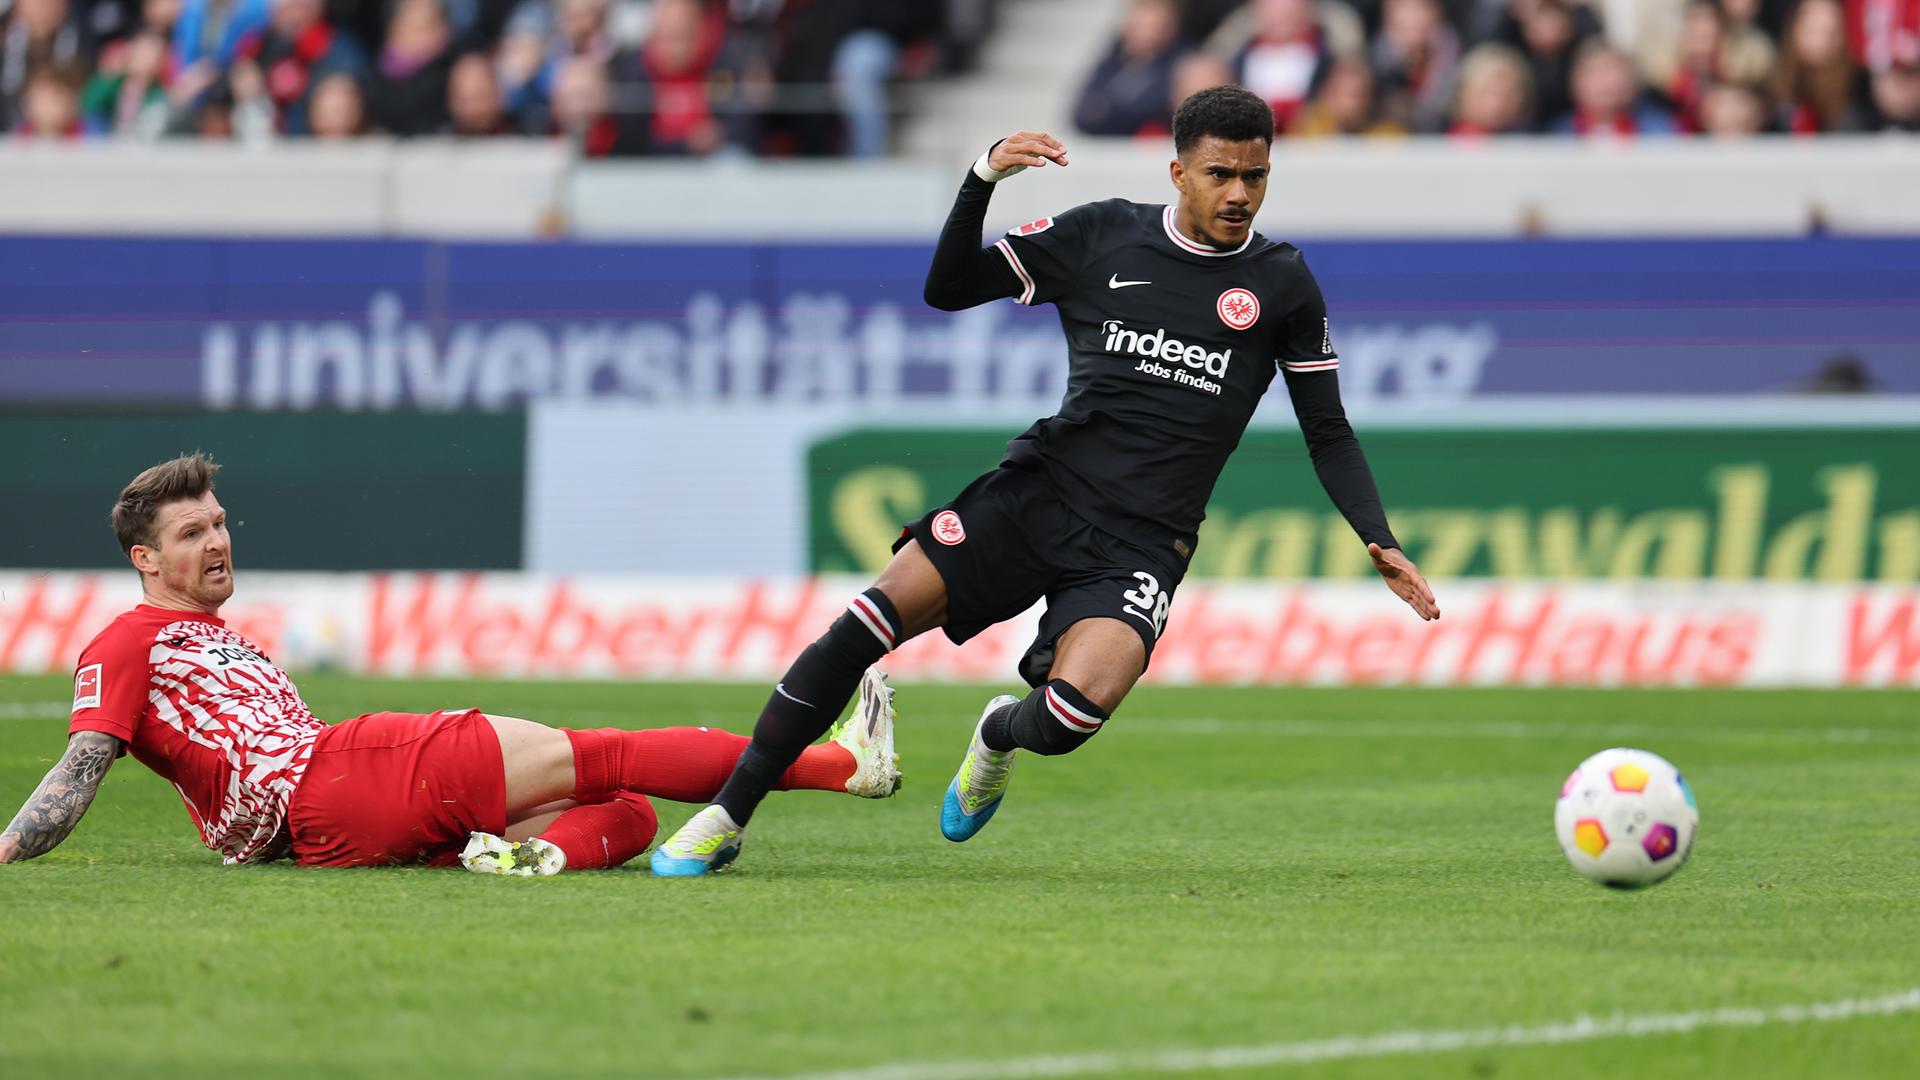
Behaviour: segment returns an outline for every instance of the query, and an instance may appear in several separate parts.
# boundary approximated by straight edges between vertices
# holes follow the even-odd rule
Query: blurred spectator
[[[448,109],[450,121],[444,133],[464,137],[487,137],[514,133],[515,129],[506,112],[492,61],[484,52],[468,52],[459,57],[450,69],[448,87]]]
[[[1566,0],[1509,0],[1508,12],[1497,37],[1517,47],[1528,57],[1534,104],[1532,130],[1544,130],[1573,107],[1571,82],[1574,60],[1583,44],[1598,35],[1599,27],[1590,10],[1583,6],[1575,7]]]
[[[174,122],[174,108],[167,92],[172,52],[163,28],[147,26],[103,52],[100,68],[83,89],[81,105],[88,131],[148,140],[156,139],[165,134]]]
[[[1331,56],[1325,34],[1316,20],[1312,0],[1252,0],[1253,37],[1239,53],[1236,65],[1241,84],[1268,102],[1274,112],[1276,127],[1284,132],[1306,101]]]
[[[834,98],[839,103],[846,131],[846,150],[852,157],[883,157],[890,145],[891,109],[888,86],[899,62],[902,47],[938,28],[936,23],[915,24],[910,15],[903,20],[898,9],[914,7],[891,0],[876,0],[866,22],[855,27],[841,39],[834,53],[831,73]],[[878,9],[882,7],[893,9],[883,16]]]
[[[1662,95],[1673,112],[1677,129],[1688,134],[1704,131],[1703,108],[1707,93],[1722,76],[1722,56],[1725,45],[1726,17],[1715,0],[1690,0],[1685,8],[1679,37],[1669,72],[1662,72],[1659,77]]]
[[[1853,56],[1867,71],[1878,74],[1898,64],[1912,65],[1920,64],[1920,0],[1846,0],[1848,37]]]
[[[243,61],[236,61],[223,81],[232,97],[231,120],[234,129],[233,138],[244,144],[257,145],[271,142],[278,134],[278,119],[275,104],[267,89],[265,75],[257,65]]]
[[[1844,12],[1838,0],[1803,0],[1791,15],[1775,74],[1774,92],[1782,111],[1781,128],[1796,134],[1863,130],[1867,125],[1862,103],[1866,100],[1864,74],[1847,50]]]
[[[1752,136],[1766,131],[1769,123],[1769,106],[1762,91],[1752,84],[1728,82],[1709,85],[1702,95],[1698,115],[1698,132],[1714,138],[1739,138]]]
[[[21,98],[20,118],[12,130],[15,137],[46,140],[77,140],[84,134],[79,103],[78,82],[82,76],[80,68],[49,65],[37,68],[27,78]]]
[[[802,106],[819,101],[821,96],[806,89],[825,87],[833,113],[801,108],[785,118],[794,150],[802,154],[830,153],[840,148],[857,157],[885,154],[891,139],[889,84],[898,71],[926,61],[931,46],[944,26],[945,13],[943,0],[802,0],[784,7],[777,74],[780,81],[798,89]]]
[[[1724,6],[1715,0],[1691,0],[1685,8],[1679,33],[1665,56],[1648,68],[1656,86],[1660,88],[1681,130],[1691,132],[1703,130],[1702,112],[1705,94],[1713,84],[1732,83],[1751,88],[1770,79],[1775,63],[1775,51],[1770,37],[1751,22],[1737,20],[1727,14]]]
[[[359,80],[346,71],[336,71],[319,78],[313,89],[308,105],[309,134],[317,141],[335,141],[349,139],[367,134],[369,130],[367,98]]]
[[[228,141],[236,138],[233,94],[227,80],[220,79],[199,89],[191,97],[179,88],[180,80],[176,78],[176,89],[172,96],[176,104],[176,122],[169,132],[191,135],[206,141]]]
[[[1552,125],[1552,133],[1594,137],[1629,138],[1646,135],[1672,134],[1674,127],[1670,115],[1656,105],[1643,101],[1637,75],[1627,54],[1597,38],[1583,46],[1574,66],[1572,78],[1573,108]]]
[[[595,158],[633,151],[624,145],[622,128],[610,112],[611,95],[606,66],[593,58],[581,56],[568,59],[555,74],[553,89],[553,120],[559,133],[575,141],[584,156]]]
[[[139,16],[134,29],[144,29],[157,31],[168,37],[169,41],[182,11],[183,0],[142,0],[139,6]]]
[[[364,80],[369,74],[369,62],[359,43],[324,19],[323,0],[272,0],[270,23],[263,33],[248,36],[238,47],[236,65],[249,65],[260,71],[263,89],[275,109],[277,130],[290,135],[306,135],[308,128],[307,106],[314,82],[338,70]]]
[[[1409,129],[1433,131],[1443,130],[1460,53],[1459,39],[1447,22],[1439,0],[1384,0],[1381,30],[1371,49],[1372,72],[1378,85],[1382,114]]]
[[[1659,48],[1650,46],[1642,51],[1649,81],[1673,112],[1678,129],[1688,133],[1704,131],[1704,101],[1709,90],[1717,84],[1731,83],[1747,87],[1766,82],[1773,71],[1775,52],[1765,33],[1751,24],[1732,20],[1718,0],[1688,0],[1676,34]]]
[[[552,125],[548,112],[553,80],[562,64],[572,57],[583,56],[606,62],[613,54],[615,45],[608,27],[609,0],[524,0],[514,10],[500,47],[500,75],[508,108],[517,116],[524,131],[545,133]],[[657,24],[662,16],[656,6],[650,17]]]
[[[1212,52],[1191,52],[1177,62],[1171,72],[1168,105],[1169,115],[1193,93],[1216,86],[1235,83],[1235,72],[1231,64]]]
[[[1364,136],[1394,136],[1407,134],[1405,124],[1382,116],[1376,102],[1373,75],[1365,62],[1355,56],[1333,60],[1314,97],[1297,112],[1284,133],[1290,137]]]
[[[726,47],[726,23],[713,17],[699,0],[655,0],[649,33],[639,49],[616,59],[613,68],[621,82],[640,91],[631,104],[622,97],[620,152],[705,156],[729,143],[729,129],[715,112],[712,91],[716,78],[737,84],[738,80],[722,62]],[[569,128],[556,117],[556,127],[563,132]],[[585,76],[576,75],[576,81],[584,86]]]
[[[15,0],[4,23],[0,25],[0,130],[12,130],[22,119],[27,86],[33,74],[43,68],[59,68],[70,81],[76,73],[91,69],[96,45],[82,20],[67,0]]]
[[[210,82],[231,63],[243,38],[265,28],[270,20],[270,0],[183,0],[174,28],[173,44],[176,64],[182,68],[197,67],[202,69],[195,80]]]
[[[1920,133],[1920,57],[1911,62],[1897,63],[1875,74],[1872,78],[1872,98],[1875,111],[1876,125],[1880,130],[1913,133]]]
[[[1497,42],[1486,42],[1471,49],[1461,62],[1457,79],[1453,117],[1448,133],[1456,138],[1475,139],[1524,133],[1529,129],[1533,110],[1531,78],[1527,59],[1515,49]]]
[[[1365,55],[1370,37],[1368,26],[1360,12],[1360,0],[1308,0],[1313,20],[1322,32],[1327,52],[1334,56]],[[1203,48],[1226,57],[1237,57],[1256,36],[1261,15],[1257,0],[1245,0],[1203,39],[1190,37],[1186,40],[1202,43]]]
[[[1184,50],[1179,35],[1179,12],[1173,0],[1132,0],[1117,37],[1084,86],[1073,116],[1080,131],[1095,135],[1164,135],[1170,132],[1172,113],[1167,104],[1171,93],[1172,73]]]
[[[451,27],[439,0],[397,0],[363,105],[367,120],[385,131],[402,136],[428,134],[444,128],[448,122],[447,86],[454,55]]]

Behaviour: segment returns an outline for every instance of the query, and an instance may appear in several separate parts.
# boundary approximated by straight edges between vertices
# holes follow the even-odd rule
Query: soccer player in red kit
[[[305,866],[462,865],[475,871],[530,876],[619,865],[647,850],[658,828],[648,796],[702,804],[715,796],[750,740],[708,728],[569,730],[470,709],[421,714],[375,713],[330,726],[315,718],[290,680],[257,646],[222,622],[217,613],[234,592],[231,541],[212,483],[219,465],[198,452],[146,469],[121,493],[110,520],[142,582],[144,602],[116,619],[80,654],[68,749],[0,837],[0,863],[44,855],[72,832],[115,758],[129,752],[177,789],[204,843],[231,864],[290,857]],[[891,692],[876,669],[863,682],[860,705],[828,742],[809,748],[782,779],[782,786],[884,798],[899,786],[892,735]]]

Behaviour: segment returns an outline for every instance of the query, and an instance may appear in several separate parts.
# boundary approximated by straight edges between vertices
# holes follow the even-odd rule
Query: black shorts
[[[1020,660],[1019,675],[1034,687],[1047,682],[1058,638],[1080,620],[1101,617],[1121,619],[1139,632],[1149,662],[1188,562],[1170,548],[1162,554],[1103,530],[1074,515],[1045,475],[1029,466],[1005,465],[974,480],[951,501],[906,526],[894,550],[914,538],[941,575],[949,598],[945,634],[960,645],[988,627],[1013,618],[1044,598],[1047,603],[1037,637]]]

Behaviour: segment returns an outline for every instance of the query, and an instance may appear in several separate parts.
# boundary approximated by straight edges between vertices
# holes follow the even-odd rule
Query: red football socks
[[[634,731],[608,728],[587,730],[564,729],[573,745],[576,779],[573,799],[584,803],[607,798],[624,791],[690,803],[709,803],[724,784],[750,741],[747,737],[712,728],[680,727]],[[857,768],[852,754],[839,744],[810,745],[782,776],[777,790],[842,790]]]
[[[577,806],[560,814],[538,837],[557,845],[567,856],[567,870],[605,869],[621,865],[646,851],[659,829],[657,815],[646,797],[630,792],[616,792],[607,801]]]

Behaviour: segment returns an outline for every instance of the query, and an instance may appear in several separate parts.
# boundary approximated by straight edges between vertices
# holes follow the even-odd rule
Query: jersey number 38
[[[1123,593],[1122,598],[1126,603],[1122,611],[1147,621],[1153,628],[1156,639],[1160,636],[1169,613],[1170,601],[1169,594],[1161,590],[1159,582],[1154,575],[1143,571],[1136,571],[1133,576],[1138,582],[1138,588]]]

